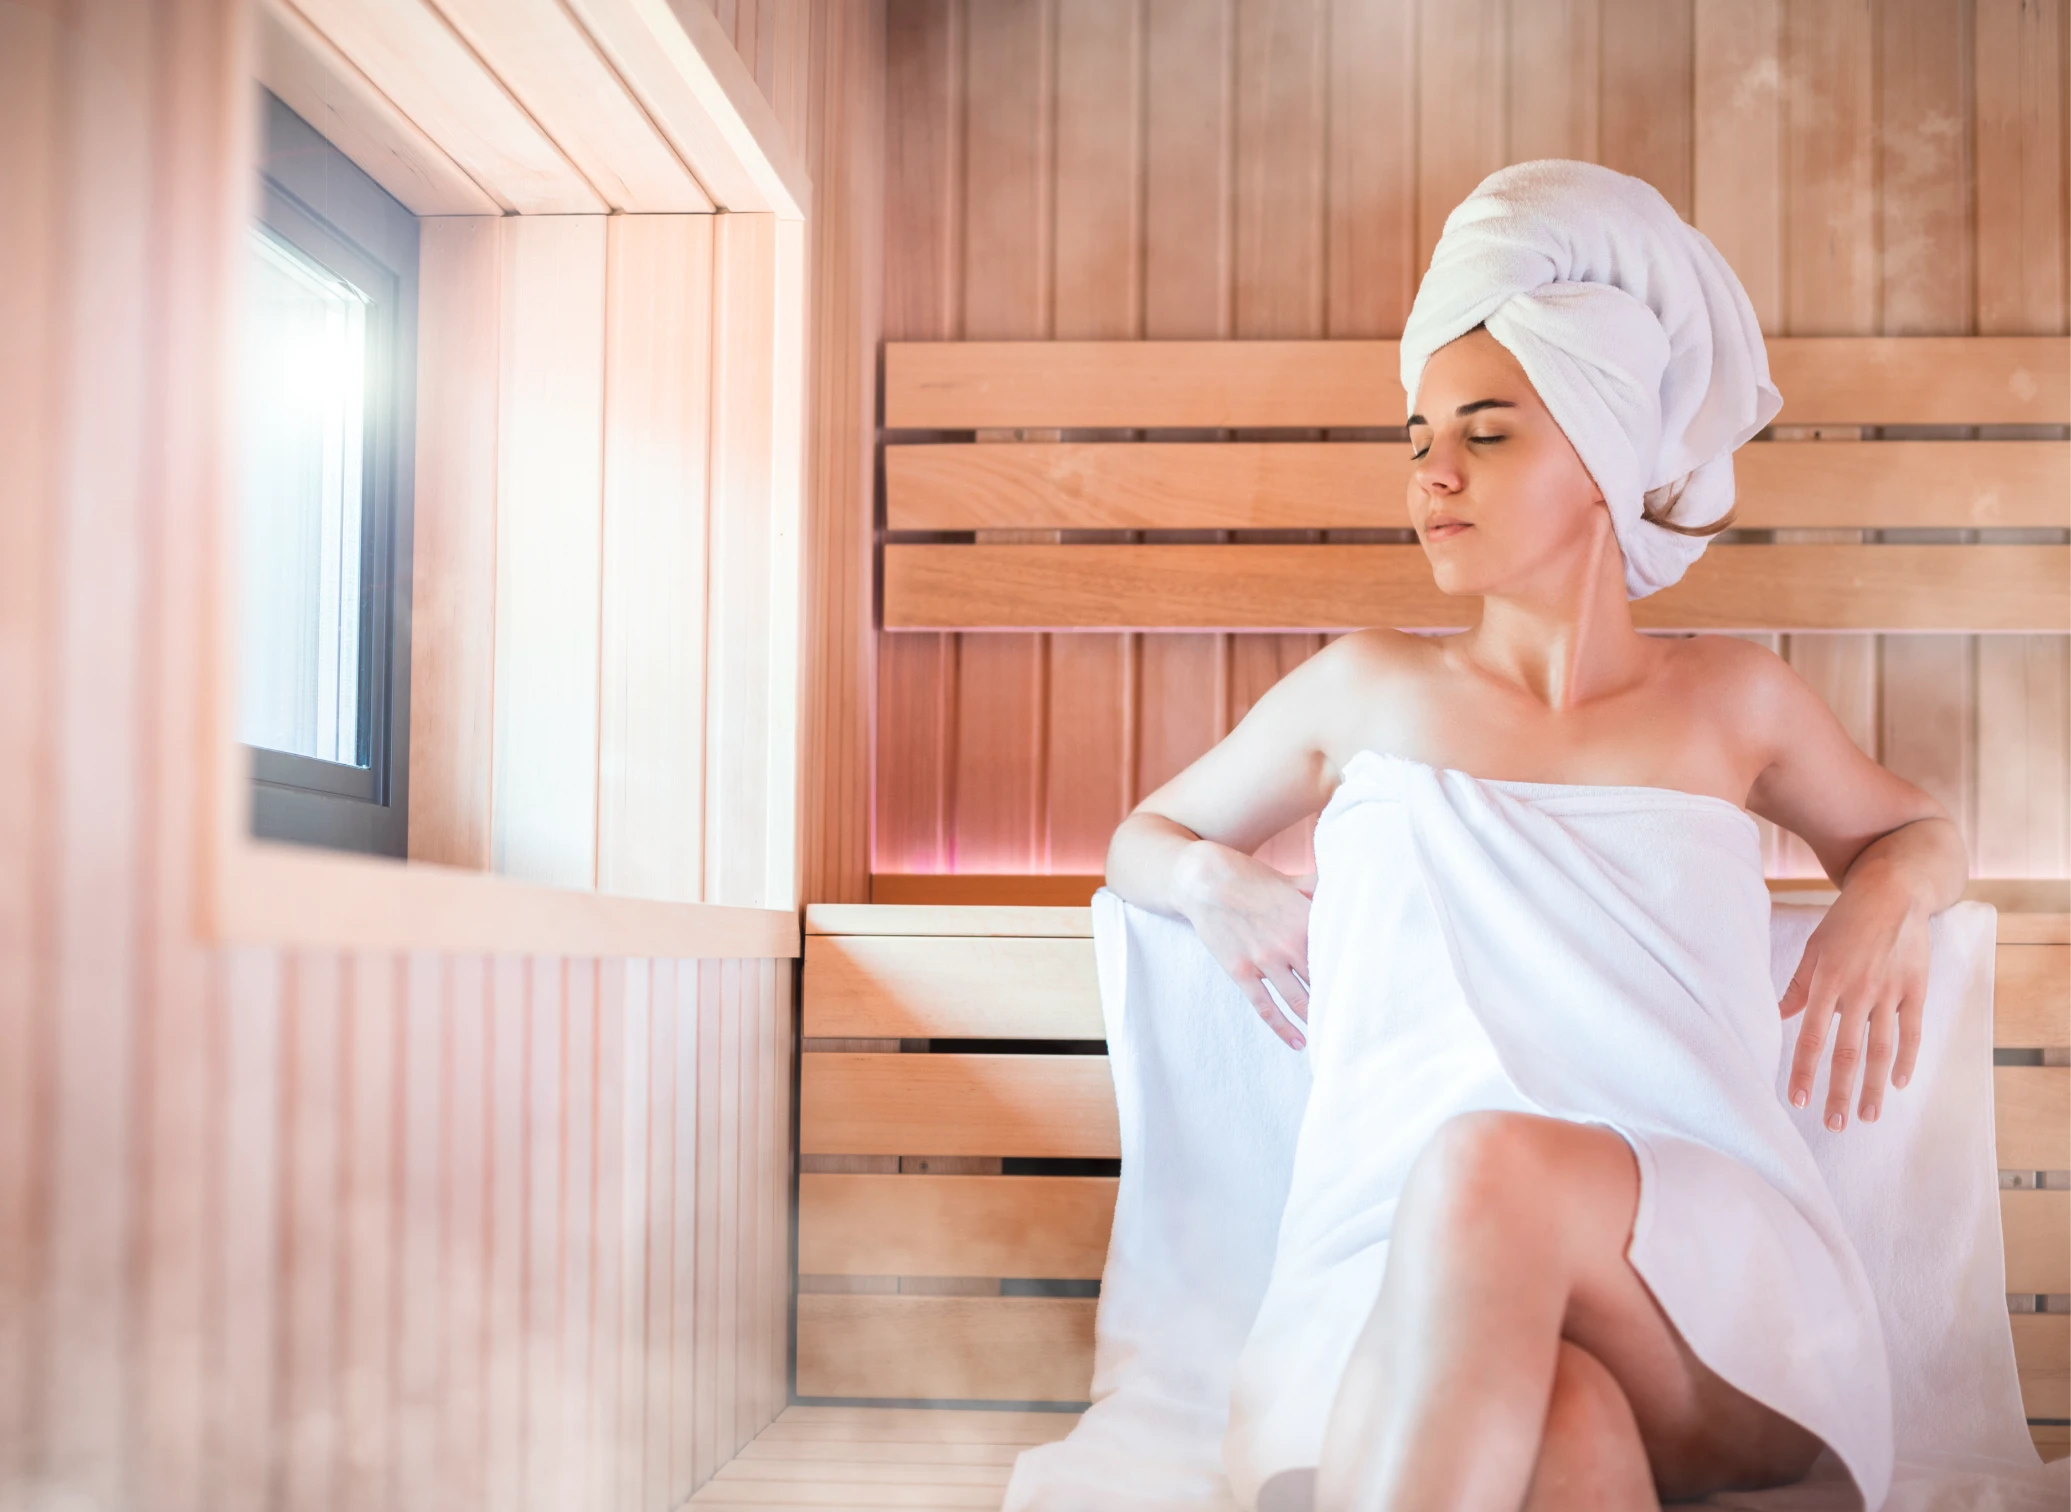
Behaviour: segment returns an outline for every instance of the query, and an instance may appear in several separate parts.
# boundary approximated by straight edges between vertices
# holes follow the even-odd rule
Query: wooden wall
[[[1532,156],[1582,156],[1645,177],[1722,247],[1772,334],[2053,334],[2066,332],[2066,0],[1190,0],[888,0],[883,334],[889,339],[1388,337],[1398,334],[1443,217],[1489,170]],[[1205,749],[1320,638],[1253,634],[878,634],[872,870],[879,872],[1099,872],[1111,828],[1135,801]],[[1981,876],[2071,874],[2071,658],[2058,636],[1795,635],[1771,641],[1820,690],[1864,749],[1935,794],[1962,823]],[[1772,873],[1817,874],[1803,845],[1770,832]]]
[[[791,965],[771,960],[647,961],[228,947],[203,938],[214,679],[210,628],[232,480],[229,394],[250,155],[250,59],[238,0],[26,0],[0,12],[0,542],[0,1083],[0,1508],[558,1508],[669,1509],[780,1408],[785,1394]]]

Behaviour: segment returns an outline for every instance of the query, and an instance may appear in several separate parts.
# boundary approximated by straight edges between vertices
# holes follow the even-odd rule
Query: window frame
[[[367,294],[368,394],[363,426],[360,648],[360,766],[245,745],[250,767],[249,825],[253,837],[399,858],[407,855],[411,597],[413,553],[418,220],[337,148],[269,91],[263,89],[255,224]]]

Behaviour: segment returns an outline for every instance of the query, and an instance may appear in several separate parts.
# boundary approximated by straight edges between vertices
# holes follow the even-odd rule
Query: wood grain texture
[[[688,902],[703,897],[707,543],[712,357],[712,217],[643,215],[612,217],[607,240],[598,781],[597,885],[605,891]]]
[[[890,340],[886,350],[885,424],[892,429],[1188,427],[1398,427],[1405,416],[1396,344],[1388,341],[1101,342]],[[2064,424],[2071,419],[2071,366],[2064,341],[2054,337],[1861,337],[1774,338],[1767,344],[1772,377],[1786,401],[1776,423],[1792,425]]]
[[[885,448],[886,526],[890,530],[1081,529],[1407,529],[1411,464],[1401,443],[1222,442],[1214,443],[899,445]],[[1735,455],[1738,528],[2071,528],[2071,443],[2047,441],[1898,441],[1866,445],[1752,444]]]
[[[884,617],[887,628],[1086,628],[1205,629],[1233,627],[1345,629],[1380,623],[1408,629],[1466,625],[1472,607],[1437,590],[1421,547],[1384,545],[967,546],[908,544],[884,548]],[[2057,631],[2071,619],[2065,548],[2058,546],[1945,546],[1797,544],[1713,546],[1679,583],[1637,604],[1633,618],[1642,628],[1699,629]]]
[[[898,1154],[1113,1158],[1120,1152],[1111,1078],[1105,1056],[898,1055],[821,1052],[802,1057],[799,1149],[802,1154]]]
[[[814,904],[806,908],[806,933],[829,935],[874,934],[939,937],[958,935],[1026,935],[1072,937],[1090,937],[1090,914],[1087,907],[927,905],[876,905]]]
[[[803,1033],[810,1037],[1098,1039],[1103,1033],[1092,957],[1078,941],[1061,939],[1009,940],[994,938],[863,937],[848,939],[816,935],[805,958]]]
[[[2071,1193],[2056,1191],[2007,1191],[2000,1194],[2001,1225],[2006,1257],[2006,1291],[2018,1294],[2057,1294],[2071,1291]]]
[[[2071,1166],[2071,1071],[2061,1066],[2036,1067],[1995,1067],[1993,1074],[1998,1157],[2002,1170],[2061,1170]]]
[[[1090,1299],[801,1295],[799,1299],[798,1393],[804,1397],[1035,1401],[1085,1401],[1090,1384],[1094,1302]]]
[[[1113,1177],[1026,1177],[808,1174],[800,1176],[798,1269],[801,1275],[1033,1277],[1098,1279],[1105,1263],[1117,1185]]]
[[[2071,1416],[2071,1316],[2032,1314],[2015,1314],[2010,1319],[2023,1402],[2030,1418],[2062,1419]]]

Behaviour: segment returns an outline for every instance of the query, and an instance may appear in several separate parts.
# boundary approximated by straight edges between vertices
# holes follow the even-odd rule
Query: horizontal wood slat
[[[2071,1192],[2060,1190],[2001,1190],[2000,1203],[2006,1265],[2006,1291],[2010,1293],[2071,1294]]]
[[[881,937],[832,938],[817,935],[808,947],[804,969],[803,1034],[815,1037],[854,1037],[1098,1039],[1104,1035],[1092,952],[1086,941],[1065,939]]]
[[[1400,427],[1407,414],[1395,341],[949,342],[886,344],[885,425],[893,429],[1067,428]],[[1773,338],[1766,343],[1772,376],[1784,399],[1783,424],[2063,424],[2071,420],[2071,343],[2060,337],[1960,337],[1952,338]]]
[[[2010,1320],[2024,1407],[2029,1418],[2071,1418],[2071,1313],[2042,1314],[2013,1314]]]
[[[1465,627],[1479,601],[1440,593],[1420,545],[1011,545],[889,544],[884,547],[883,623],[889,629],[1182,629],[1332,630],[1375,625],[1425,629]],[[1677,585],[1633,603],[1634,621],[1643,628],[1697,630],[2063,631],[2071,627],[2071,548],[2045,545],[1714,545]]]
[[[799,1177],[797,1270],[802,1275],[936,1276],[1098,1279],[1104,1266],[1118,1183],[1113,1177],[861,1175],[804,1173]]]
[[[1994,1067],[1994,1086],[1997,1160],[2001,1170],[2063,1170],[2071,1167],[2071,1067],[2003,1067]]]
[[[1073,885],[1074,905],[1060,906],[1026,902],[1025,894],[1007,906],[986,906],[955,886],[968,878],[956,875],[887,879],[881,875],[873,879],[950,884],[947,899],[885,904],[807,904],[805,928],[806,935],[991,936],[1037,936],[1088,937],[1091,933],[1090,909],[1086,902],[1100,883],[1096,880],[1081,891],[1075,876],[1059,879]],[[1005,885],[1027,882],[1041,884],[1051,879],[1040,877],[1003,877],[986,879]]]
[[[797,1393],[803,1397],[1029,1401],[1086,1401],[1091,1387],[1094,1299],[804,1294],[797,1298]]]
[[[909,445],[885,448],[886,525],[892,530],[1061,529],[1402,529],[1411,525],[1405,502],[1412,464],[1402,443],[1205,442],[1201,443],[1064,443]],[[2011,441],[1892,441],[1872,443],[1767,443],[1747,446],[1735,455],[1737,528],[1932,528],[2071,527],[2071,443]]]
[[[1996,949],[1994,1005],[1995,1009],[1995,1046],[2026,1048],[2057,1048],[2071,1046],[2071,945],[2001,944]]]
[[[1119,1133],[1112,1081],[1106,1056],[981,1055],[814,1052],[801,1057],[800,1151],[806,1154],[954,1155],[1074,1158],[1118,1158]]]

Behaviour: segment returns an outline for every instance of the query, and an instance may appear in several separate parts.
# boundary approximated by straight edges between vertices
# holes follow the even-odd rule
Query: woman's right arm
[[[1345,712],[1356,651],[1342,641],[1333,643],[1271,688],[1221,742],[1142,801],[1117,829],[1107,855],[1106,882],[1116,893],[1141,906],[1186,919],[1274,1032],[1297,1049],[1304,1043],[1299,1027],[1281,1015],[1263,986],[1267,981],[1304,1021],[1308,998],[1306,949],[1309,898],[1297,882],[1251,856],[1267,839],[1325,805],[1337,780],[1330,725]]]

